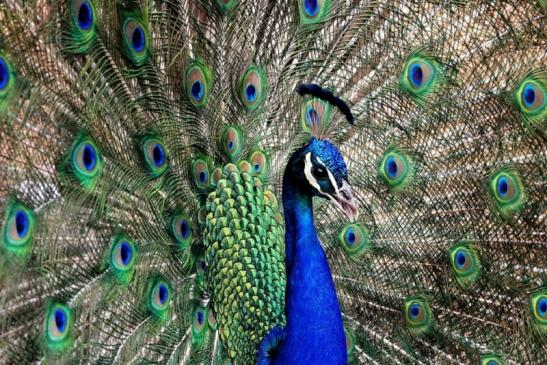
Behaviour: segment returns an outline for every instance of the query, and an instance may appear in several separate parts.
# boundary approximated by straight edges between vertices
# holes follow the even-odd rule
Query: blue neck
[[[292,174],[285,172],[283,184],[283,198],[286,232],[286,263],[287,281],[285,307],[287,322],[284,341],[280,346],[274,360],[274,364],[310,364],[343,365],[347,364],[346,345],[342,319],[334,284],[325,254],[320,244],[314,225],[312,199],[310,194],[298,187]]]

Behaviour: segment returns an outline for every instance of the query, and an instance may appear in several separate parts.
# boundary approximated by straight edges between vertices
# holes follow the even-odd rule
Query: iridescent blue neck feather
[[[287,318],[287,325],[284,332],[284,339],[273,357],[272,364],[310,364],[343,365],[347,364],[345,337],[341,313],[333,281],[325,253],[321,246],[315,229],[313,217],[312,194],[307,187],[300,186],[302,182],[297,181],[290,168],[291,164],[297,159],[292,157],[285,172],[283,183],[283,199],[286,228],[286,259],[287,281],[285,310]]]

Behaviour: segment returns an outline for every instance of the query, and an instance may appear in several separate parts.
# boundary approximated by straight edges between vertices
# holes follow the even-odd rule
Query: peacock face
[[[342,156],[338,149],[329,141],[313,138],[303,150],[303,176],[309,187],[311,195],[329,199],[342,211],[351,219],[357,218],[358,212],[357,203],[352,193],[351,187],[348,182],[348,173],[346,165]]]

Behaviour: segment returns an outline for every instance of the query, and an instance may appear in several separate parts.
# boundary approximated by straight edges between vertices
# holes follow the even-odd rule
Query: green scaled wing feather
[[[259,344],[272,328],[285,326],[285,257],[282,176],[289,157],[310,138],[310,132],[330,140],[343,153],[361,215],[351,223],[325,201],[315,201],[314,221],[330,265],[344,319],[348,357],[350,364],[543,364],[547,350],[547,241],[545,233],[547,151],[545,94],[546,72],[545,1],[283,0],[279,1],[195,0],[5,0],[0,5],[0,363],[189,364],[256,364]],[[332,91],[351,106],[356,125],[350,126],[333,105],[315,97],[301,97],[294,91],[301,83],[313,83]]]

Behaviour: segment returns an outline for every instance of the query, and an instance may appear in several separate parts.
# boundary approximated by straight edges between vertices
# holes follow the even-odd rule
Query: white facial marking
[[[312,186],[318,190],[318,191],[322,192],[320,186],[317,182],[317,181],[311,172],[312,167],[313,165],[311,161],[311,152],[308,152],[305,157],[305,166],[304,171],[306,178],[310,184]]]

